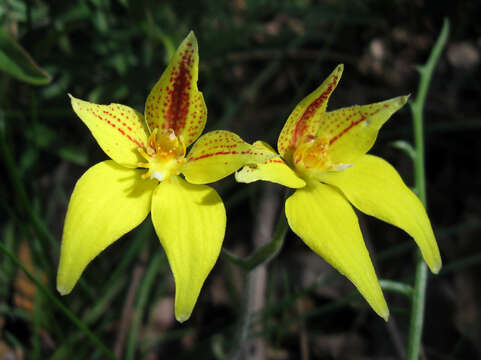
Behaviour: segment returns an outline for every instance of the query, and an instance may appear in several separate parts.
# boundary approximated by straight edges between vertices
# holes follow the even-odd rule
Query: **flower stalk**
[[[414,101],[409,103],[413,119],[415,150],[414,167],[415,189],[418,196],[425,207],[427,203],[426,194],[425,169],[424,160],[424,140],[423,117],[423,111],[427,93],[431,79],[441,53],[446,43],[449,32],[449,21],[445,19],[441,32],[437,40],[425,65],[418,68],[420,74],[420,78],[418,92]],[[421,340],[423,329],[423,324],[425,304],[425,296],[427,284],[427,268],[423,260],[421,255],[418,250],[417,255],[417,261],[410,323],[408,350],[407,360],[417,360],[419,357]]]
[[[275,227],[274,234],[271,241],[256,250],[246,258],[242,258],[223,248],[222,251],[222,255],[230,261],[247,271],[251,271],[260,265],[264,264],[274,257],[280,250],[284,242],[288,227],[287,220],[283,211],[282,210]]]

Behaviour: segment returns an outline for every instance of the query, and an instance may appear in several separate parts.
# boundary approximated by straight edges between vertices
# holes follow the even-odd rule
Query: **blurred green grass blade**
[[[281,211],[274,233],[272,240],[258,249],[251,255],[245,259],[238,257],[229,251],[223,248],[222,251],[222,255],[230,261],[241,267],[247,271],[251,271],[258,266],[267,262],[279,252],[284,242],[284,239],[288,229],[287,219],[286,218],[283,211]]]
[[[40,334],[42,326],[42,316],[43,318],[42,312],[46,310],[42,307],[42,294],[36,291],[34,297],[34,304],[33,325],[34,329],[33,334],[33,344],[32,359],[41,359],[41,341]],[[38,276],[38,270],[36,270],[36,276]]]
[[[59,148],[55,153],[61,158],[74,164],[81,166],[88,166],[88,157],[86,151],[77,147],[67,145]]]
[[[75,314],[70,311],[67,306],[62,303],[48,288],[43,285],[43,283],[30,273],[14,254],[13,254],[0,242],[0,251],[12,261],[16,266],[20,268],[31,281],[35,283],[37,289],[44,294],[51,304],[55,305],[75,326],[82,330],[97,347],[105,354],[107,358],[116,359],[115,355],[105,346],[102,342],[81,320],[77,318]]]
[[[148,297],[153,286],[154,281],[164,259],[164,255],[163,252],[157,251],[151,261],[139,289],[138,298],[133,320],[131,326],[128,340],[126,358],[128,360],[136,359],[135,354],[137,346],[140,327],[146,308]]]
[[[153,237],[153,225],[149,216],[140,226],[137,230],[137,234],[133,240],[130,244],[128,248],[123,254],[121,259],[113,273],[111,275],[108,282],[110,284],[114,283],[116,279],[120,278],[125,277],[125,273],[127,268],[131,265],[136,258],[142,247],[149,238]]]
[[[15,270],[15,266],[11,264],[12,263],[5,258],[1,258],[0,261],[0,297],[7,298],[9,290],[9,285],[10,279],[14,279]],[[13,221],[9,221],[4,227],[2,236],[3,242],[7,248],[11,253],[15,252],[15,243],[16,245],[15,236],[16,236],[15,229]]]
[[[91,325],[100,319],[104,315],[108,308],[116,297],[119,296],[119,293],[123,288],[127,280],[126,278],[122,278],[116,283],[105,291],[99,301],[89,309],[83,319],[84,324],[88,326]],[[56,349],[55,353],[51,356],[50,360],[61,360],[69,357],[72,348],[76,348],[78,342],[84,339],[85,335],[83,331],[79,330],[73,334],[63,343]],[[95,332],[98,333],[98,325]]]
[[[43,85],[48,84],[51,80],[50,75],[37,65],[28,53],[15,41],[8,36],[4,31],[0,29],[0,70],[2,70],[14,77],[22,81],[35,85]]]

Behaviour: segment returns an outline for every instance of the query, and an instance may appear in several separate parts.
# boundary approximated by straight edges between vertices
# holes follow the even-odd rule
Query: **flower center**
[[[138,151],[147,162],[143,163],[138,163],[138,166],[142,168],[148,169],[146,173],[142,175],[142,179],[155,178],[160,181],[166,180],[173,175],[179,175],[180,171],[180,167],[184,164],[185,160],[186,148],[181,136],[177,137],[172,129],[160,131],[155,127],[148,139],[147,146],[144,148],[138,148]]]
[[[293,153],[292,158],[293,164],[297,171],[302,175],[318,174],[319,172],[330,171],[342,171],[352,166],[351,164],[333,163],[330,159],[329,139],[325,137],[315,137],[311,135],[306,137]]]

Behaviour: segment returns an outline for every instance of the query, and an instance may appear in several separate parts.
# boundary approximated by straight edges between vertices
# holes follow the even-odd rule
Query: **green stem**
[[[287,232],[288,226],[287,220],[283,210],[276,225],[273,238],[270,242],[264,245],[258,249],[246,259],[241,258],[235,255],[226,249],[222,249],[222,255],[232,262],[241,267],[246,271],[250,271],[260,265],[265,263],[275,256],[282,246]]]
[[[449,22],[446,18],[440,34],[426,64],[418,69],[420,74],[420,80],[416,99],[410,104],[413,118],[415,147],[416,153],[414,164],[415,185],[416,191],[420,199],[426,208],[426,192],[425,173],[424,156],[423,111],[429,85],[438,60],[447,40],[449,29]],[[427,283],[427,268],[419,251],[418,250],[414,289],[410,322],[408,350],[407,360],[417,360],[419,357],[423,326],[425,303],[425,298]]]
[[[79,319],[54,295],[46,288],[42,282],[32,275],[0,241],[0,251],[4,253],[16,266],[20,268],[31,281],[35,283],[37,289],[41,291],[49,300],[63,312],[65,316],[69,318],[71,322],[87,335],[88,338],[110,359],[116,359],[115,355],[111,352],[91,330]]]
[[[380,279],[379,282],[382,290],[395,293],[401,294],[406,296],[410,298],[412,296],[413,296],[414,291],[413,287],[408,284],[403,283],[390,280],[388,280]]]

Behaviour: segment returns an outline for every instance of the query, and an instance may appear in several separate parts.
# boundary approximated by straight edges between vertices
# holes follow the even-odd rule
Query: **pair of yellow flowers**
[[[219,130],[207,133],[199,138],[205,126],[207,110],[202,94],[197,88],[198,70],[198,44],[192,31],[181,44],[147,99],[144,115],[129,107],[120,104],[98,105],[70,97],[74,111],[87,126],[102,149],[112,159],[95,164],[78,180],[70,200],[64,226],[56,289],[62,294],[69,294],[87,265],[105,248],[144,221],[150,212],[155,230],[166,253],[175,281],[175,317],[181,322],[189,319],[204,282],[219,256],[226,228],[226,214],[222,200],[214,189],[206,185],[234,173],[237,181],[247,183],[259,180],[275,182],[297,190],[286,200],[285,211],[291,229],[314,251],[352,281],[377,314],[387,320],[389,312],[361,234],[356,214],[350,204],[361,211],[404,229],[417,243],[430,270],[437,274],[441,266],[441,258],[426,211],[419,200],[404,183],[394,168],[381,158],[365,154],[373,145],[379,130],[392,114],[407,102],[406,96],[364,106],[355,106],[326,113],[327,101],[341,78],[343,66],[339,65],[319,87],[299,103],[289,117],[279,136],[277,153],[268,145],[259,141],[251,145],[232,132]],[[194,143],[188,155],[185,149]]]

